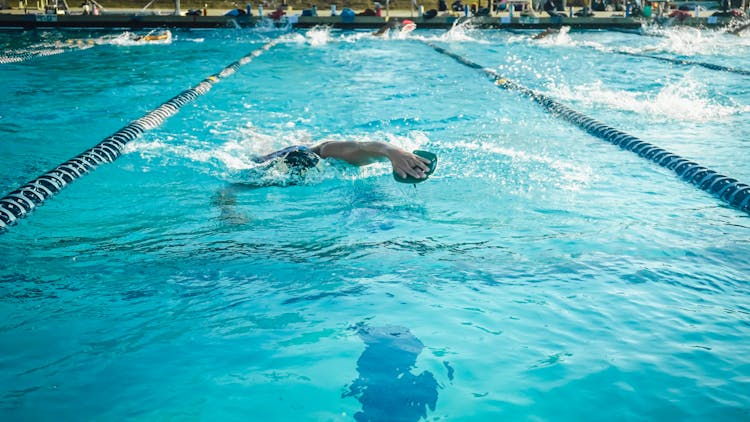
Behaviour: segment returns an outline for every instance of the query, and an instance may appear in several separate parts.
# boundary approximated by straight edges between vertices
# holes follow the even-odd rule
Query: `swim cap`
[[[264,163],[279,159],[283,159],[288,166],[298,166],[298,163],[304,163],[314,161],[314,163],[308,167],[313,167],[317,165],[318,159],[317,155],[314,154],[311,149],[305,146],[290,146],[263,156],[253,158],[253,161],[257,163]],[[307,160],[302,157],[309,155]],[[287,162],[287,157],[289,158]]]
[[[309,149],[305,148],[292,151],[284,156],[284,161],[290,169],[298,169],[300,170],[315,167],[319,161],[319,157]]]

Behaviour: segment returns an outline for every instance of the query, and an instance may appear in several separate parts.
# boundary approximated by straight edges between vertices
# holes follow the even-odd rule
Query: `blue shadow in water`
[[[431,372],[425,371],[417,375],[411,373],[417,358],[425,346],[407,328],[396,326],[368,327],[362,323],[354,327],[366,346],[357,363],[358,378],[354,380],[342,397],[356,397],[362,405],[362,410],[353,416],[358,421],[417,421],[426,416],[427,407],[434,412],[438,395],[437,389],[438,383]]]

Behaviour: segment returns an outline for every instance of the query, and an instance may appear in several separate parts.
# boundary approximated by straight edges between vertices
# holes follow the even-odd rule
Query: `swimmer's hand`
[[[430,160],[412,153],[396,148],[390,148],[387,154],[388,159],[390,160],[394,171],[399,177],[404,178],[410,176],[419,179],[425,179],[427,176],[426,172],[429,170],[429,166]]]

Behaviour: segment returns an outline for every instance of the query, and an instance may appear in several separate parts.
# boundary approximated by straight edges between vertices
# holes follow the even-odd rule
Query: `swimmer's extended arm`
[[[390,160],[394,171],[401,177],[410,176],[421,179],[426,177],[425,173],[428,169],[429,160],[406,151],[390,144],[378,142],[329,141],[318,145],[311,149],[322,158],[333,158],[342,160],[357,166],[364,166],[386,158]]]
[[[375,32],[372,33],[372,35],[377,36],[381,36],[383,35],[391,29],[394,29],[399,25],[397,20],[395,18],[391,18],[385,25]]]

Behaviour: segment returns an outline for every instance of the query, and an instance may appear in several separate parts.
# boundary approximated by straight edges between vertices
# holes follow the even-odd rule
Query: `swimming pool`
[[[563,33],[534,42],[526,33],[455,28],[451,31],[416,31],[407,38],[374,39],[365,33],[320,30],[297,33],[256,30],[175,32],[172,44],[143,46],[117,42],[118,34],[84,31],[0,33],[7,56],[21,59],[0,66],[6,92],[0,117],[0,187],[5,194],[72,157],[239,58],[281,36],[282,41],[127,146],[125,155],[74,183],[1,236],[0,411],[5,419],[419,420],[497,420],[747,419],[750,406],[750,366],[746,339],[750,333],[750,221],[748,215],[679,179],[674,173],[562,122],[522,95],[497,88],[488,78],[423,44],[430,41],[607,124],[744,182],[750,180],[746,159],[750,105],[748,77],[618,53],[634,52],[742,68],[750,48],[749,39],[712,31],[648,29],[644,35],[596,31]],[[340,139],[382,140],[439,154],[437,173],[417,187],[395,183],[386,164],[357,169],[326,162],[299,185],[255,188],[252,157],[289,145]]]

